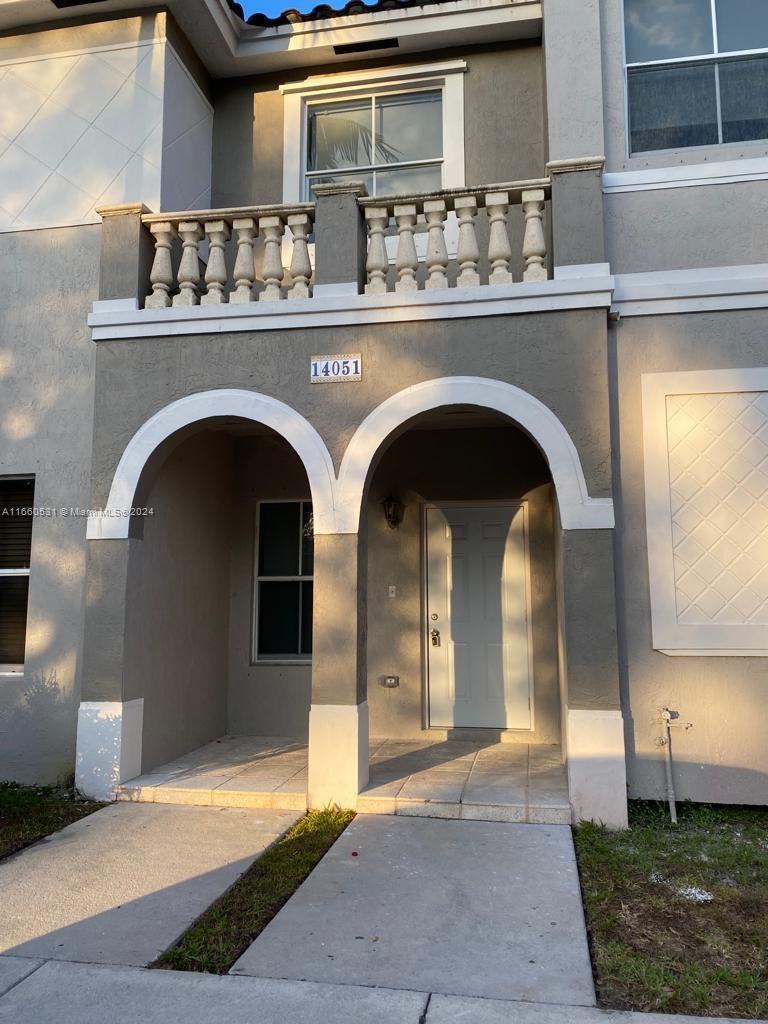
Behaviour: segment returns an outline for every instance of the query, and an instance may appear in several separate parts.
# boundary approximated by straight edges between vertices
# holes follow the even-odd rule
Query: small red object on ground
[[[356,851],[352,851],[351,856],[356,857],[358,856],[358,852]]]

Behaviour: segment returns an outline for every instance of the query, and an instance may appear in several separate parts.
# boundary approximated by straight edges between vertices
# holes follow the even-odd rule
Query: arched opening
[[[127,572],[123,680],[125,702],[143,700],[140,782],[125,781],[127,792],[163,779],[154,799],[177,799],[179,787],[187,790],[187,800],[206,802],[212,790],[228,790],[252,802],[261,792],[266,805],[277,787],[299,806],[305,799],[306,744],[311,687],[313,536],[312,490],[304,464],[290,442],[270,426],[240,417],[219,416],[194,422],[168,436],[148,458],[138,478],[133,505],[151,513],[133,519]]]
[[[399,425],[378,449],[365,485],[363,521],[368,554],[367,629],[368,702],[373,755],[367,800],[391,798],[399,780],[403,783],[395,798],[405,806],[431,792],[433,802],[461,803],[479,815],[519,813],[521,820],[571,820],[563,761],[558,609],[558,509],[551,469],[538,444],[517,424],[496,410],[458,403],[424,412]],[[394,498],[395,516],[387,502]]]

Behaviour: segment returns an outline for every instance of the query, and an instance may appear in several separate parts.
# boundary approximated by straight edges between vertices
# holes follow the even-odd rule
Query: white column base
[[[79,707],[78,716],[75,785],[87,797],[101,801],[113,801],[118,784],[141,774],[143,711],[143,697],[127,702],[82,702]]]
[[[311,705],[309,720],[309,762],[308,803],[311,809],[320,809],[335,805],[341,808],[355,810],[358,793],[367,785],[369,774],[369,719],[367,701],[359,705]]]
[[[567,709],[567,764],[569,791],[574,821],[593,820],[601,822],[611,829],[624,829],[628,827],[626,767],[623,718],[620,710],[575,710]]]

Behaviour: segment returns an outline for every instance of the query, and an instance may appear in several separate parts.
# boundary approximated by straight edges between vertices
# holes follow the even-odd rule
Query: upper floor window
[[[372,95],[347,101],[307,104],[307,157],[304,188],[305,198],[310,199],[312,185],[322,182],[362,180],[369,195],[409,194],[439,190],[442,186],[443,170],[443,122],[441,90],[426,89],[404,93]]]
[[[375,68],[314,76],[279,86],[284,101],[283,170],[283,202],[313,201],[313,184],[338,181],[363,181],[369,195],[409,195],[465,186],[464,147],[464,97],[463,78],[468,66],[463,59],[451,59],[440,62]]]
[[[20,669],[24,664],[25,655],[34,494],[34,480],[20,478],[0,479],[0,670]]]
[[[630,151],[635,153],[768,139],[768,3],[764,0],[624,0]]]

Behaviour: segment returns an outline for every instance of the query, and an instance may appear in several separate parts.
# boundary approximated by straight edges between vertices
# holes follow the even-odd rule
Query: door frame
[[[527,498],[516,499],[478,500],[455,500],[422,502],[420,517],[421,539],[421,571],[420,632],[422,675],[422,720],[424,729],[444,729],[444,726],[431,726],[430,719],[429,653],[427,641],[426,618],[428,603],[428,559],[427,555],[428,535],[427,513],[429,509],[439,509],[447,507],[459,508],[466,507],[481,509],[500,507],[521,509],[523,514],[525,599],[526,606],[530,723],[527,729],[506,729],[502,731],[526,734],[535,732],[535,689],[533,641],[532,589],[529,518],[529,502]],[[454,729],[465,728],[453,726]]]

